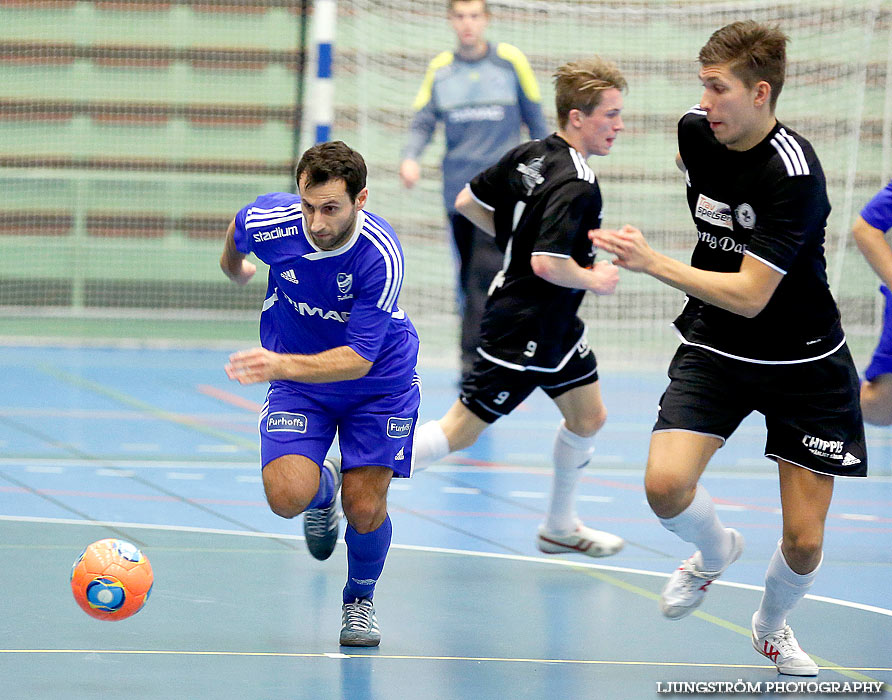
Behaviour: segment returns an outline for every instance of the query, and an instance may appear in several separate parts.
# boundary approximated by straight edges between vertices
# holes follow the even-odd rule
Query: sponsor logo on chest
[[[698,198],[695,210],[695,217],[714,225],[733,230],[733,221],[731,207],[727,204],[713,199],[706,196],[701,193]]]
[[[503,106],[499,105],[488,105],[484,106],[476,106],[461,108],[449,111],[446,117],[450,123],[463,123],[479,121],[486,121],[499,122],[505,119],[505,110]]]
[[[280,226],[277,226],[271,229],[259,231],[252,234],[252,237],[255,242],[261,242],[273,240],[280,238],[298,235],[299,231],[297,226],[292,225],[284,228]]]

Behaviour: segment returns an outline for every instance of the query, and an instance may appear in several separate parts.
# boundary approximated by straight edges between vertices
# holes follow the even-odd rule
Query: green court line
[[[578,568],[589,576],[637,595],[655,601],[659,601],[659,595],[651,591],[639,587],[617,578],[601,571]],[[811,653],[808,655],[822,668],[835,671],[846,677],[859,681],[880,682],[873,678],[857,672],[857,670],[845,667]],[[692,615],[710,623],[751,639],[751,630],[724,619],[695,609]],[[862,669],[866,670],[886,670],[884,669]],[[886,685],[885,687],[892,690],[892,686]],[[763,668],[766,666],[760,665],[754,667]]]
[[[259,452],[259,447],[257,442],[216,429],[188,417],[170,412],[152,405],[134,397],[80,376],[67,373],[45,364],[41,364],[36,367],[46,374],[77,387],[85,389],[140,411],[153,418],[165,421],[179,425],[239,447]]]

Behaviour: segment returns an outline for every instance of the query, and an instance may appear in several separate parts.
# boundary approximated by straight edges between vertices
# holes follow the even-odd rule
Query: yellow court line
[[[468,656],[388,655],[369,650],[373,653],[359,654],[336,653],[335,658],[361,659],[482,662],[529,663],[577,665],[673,667],[684,668],[764,669],[770,666],[761,664],[736,664],[654,661],[527,658]],[[268,652],[189,650],[132,650],[92,649],[0,649],[0,654],[91,654],[230,657],[307,658],[333,658],[330,652]],[[825,670],[834,670],[892,672],[892,667],[856,667],[846,668],[835,666],[821,667]]]
[[[254,451],[259,451],[257,442],[208,426],[194,419],[164,410],[136,398],[80,376],[71,374],[50,366],[40,366],[41,371],[69,384],[89,390],[135,409],[154,418],[170,422],[218,439],[223,442]]]

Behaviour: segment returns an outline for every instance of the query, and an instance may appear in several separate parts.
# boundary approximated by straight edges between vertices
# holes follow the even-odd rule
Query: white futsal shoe
[[[577,520],[575,529],[566,533],[561,533],[547,530],[544,524],[539,527],[536,540],[537,548],[541,551],[548,554],[571,553],[578,553],[593,557],[603,557],[615,554],[623,548],[625,543],[623,539],[610,533],[586,527],[581,521]]]
[[[357,598],[351,603],[344,604],[342,608],[342,628],[340,632],[339,642],[341,646],[370,647],[379,646],[381,637],[375,613],[374,605],[371,600]]]
[[[751,626],[751,635],[753,646],[756,651],[767,658],[775,664],[779,673],[788,675],[801,676],[818,676],[818,667],[808,654],[802,650],[789,625],[785,625],[783,629],[760,636],[756,633],[755,624],[756,612],[753,616]]]
[[[728,561],[720,570],[711,572],[702,570],[702,557],[699,550],[686,560],[673,572],[661,593],[659,604],[663,615],[674,620],[686,617],[700,605],[710,584],[715,580],[734,562],[740,557],[744,546],[744,540],[741,534],[733,528],[727,528],[732,538],[731,554]]]

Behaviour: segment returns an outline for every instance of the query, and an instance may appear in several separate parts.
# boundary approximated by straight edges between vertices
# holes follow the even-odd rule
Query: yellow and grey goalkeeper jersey
[[[488,45],[486,56],[469,62],[452,51],[442,52],[431,61],[413,106],[416,111],[411,126],[409,139],[402,156],[417,160],[431,138],[439,120],[445,124],[446,151],[443,162],[444,198],[447,210],[453,210],[456,196],[473,176],[495,163],[504,153],[521,142],[521,125],[526,124],[532,139],[543,138],[547,133],[538,85],[526,58],[520,50],[508,44]]]

